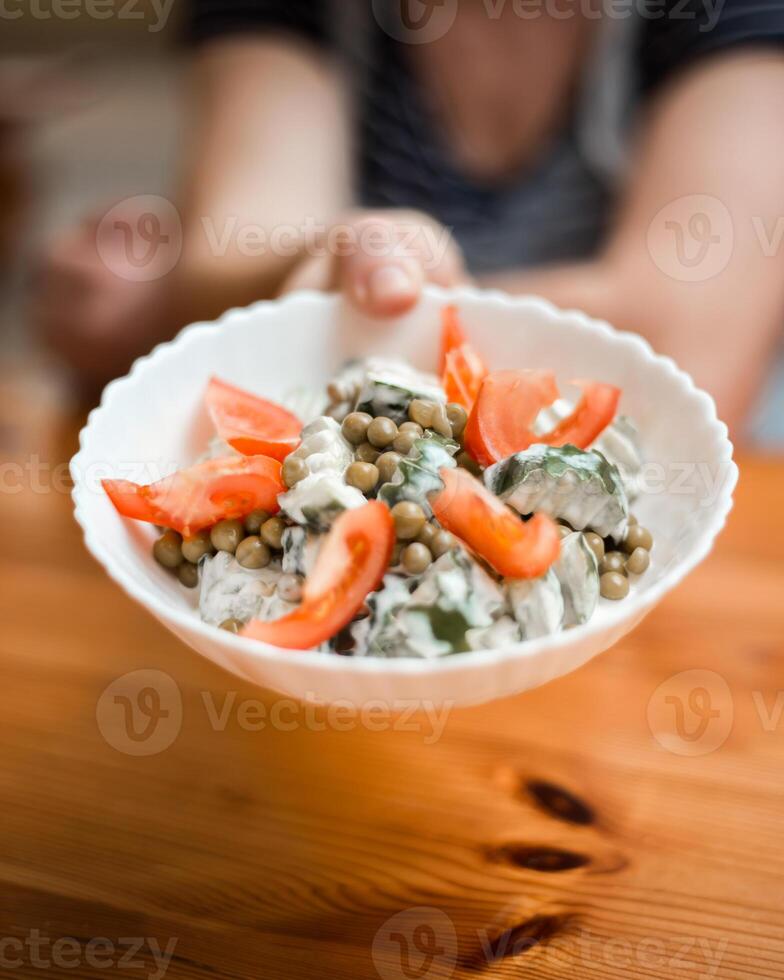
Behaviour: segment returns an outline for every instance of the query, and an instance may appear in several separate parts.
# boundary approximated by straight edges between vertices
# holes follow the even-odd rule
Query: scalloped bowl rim
[[[289,661],[292,656],[308,658],[310,663],[338,672],[389,673],[402,675],[457,672],[471,666],[496,664],[552,650],[565,649],[580,641],[609,632],[625,621],[636,622],[689,574],[709,554],[731,511],[738,474],[726,425],[718,418],[714,398],[696,386],[691,376],[665,355],[657,354],[645,339],[574,309],[561,309],[543,298],[531,295],[512,296],[499,291],[464,287],[449,290],[428,285],[426,293],[440,300],[459,303],[461,299],[480,300],[484,303],[538,310],[549,318],[568,316],[602,341],[634,347],[650,361],[677,378],[695,400],[700,402],[720,447],[716,462],[729,468],[720,493],[692,550],[651,586],[640,589],[606,614],[601,622],[594,621],[542,638],[525,640],[509,647],[474,651],[433,659],[404,658],[344,657],[310,650],[294,651],[236,635],[204,623],[194,612],[173,607],[153,590],[142,585],[116,564],[109,547],[93,533],[81,501],[87,489],[81,478],[83,458],[88,456],[92,425],[100,415],[111,411],[116,392],[131,384],[152,365],[176,356],[180,348],[203,334],[225,332],[232,324],[250,317],[274,316],[281,307],[335,299],[334,295],[304,289],[277,300],[262,300],[243,308],[232,308],[213,322],[197,322],[183,328],[172,340],[161,343],[135,361],[127,374],[107,384],[98,405],[92,409],[79,435],[79,448],[70,463],[75,518],[82,529],[86,548],[124,592],[162,620],[214,641],[219,633],[221,642],[232,649],[264,659]]]

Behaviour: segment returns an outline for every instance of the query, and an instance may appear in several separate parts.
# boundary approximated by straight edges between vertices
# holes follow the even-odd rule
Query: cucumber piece
[[[444,486],[438,471],[443,467],[453,468],[457,466],[454,456],[459,448],[457,443],[433,433],[429,432],[415,441],[407,456],[402,459],[393,480],[383,485],[376,496],[391,508],[401,501],[412,501],[420,505],[428,517],[433,515],[427,498],[429,493],[439,490]]]
[[[362,506],[367,502],[360,490],[345,483],[342,475],[328,470],[312,473],[299,482],[285,494],[278,497],[281,508],[291,519],[316,531],[326,531],[337,516],[345,510]]]
[[[524,516],[539,511],[567,522],[577,530],[589,528],[605,537],[621,538],[626,528],[628,516],[628,500],[618,469],[596,450],[581,450],[573,446],[553,447],[536,444],[524,452],[518,453],[488,468],[484,475],[485,486]]]
[[[294,526],[286,529],[282,536],[282,569],[284,573],[295,574],[305,577],[309,574],[313,567],[322,541],[323,536],[304,527]]]
[[[565,614],[565,604],[559,580],[552,568],[544,576],[532,580],[510,579],[506,581],[509,604],[524,639],[531,639],[545,636],[561,631]]]
[[[638,497],[641,491],[643,459],[639,441],[639,434],[633,422],[627,416],[619,416],[599,437],[594,443],[592,447],[618,468],[628,498],[631,502]]]
[[[217,626],[228,619],[236,619],[244,623],[252,618],[273,619],[295,608],[294,604],[284,603],[276,597],[275,590],[281,571],[280,563],[275,561],[263,569],[247,569],[240,565],[233,555],[222,551],[211,557],[203,557],[199,567],[200,585],[199,608],[200,616],[203,621]]]
[[[371,594],[366,600],[371,615],[352,624],[351,631],[354,640],[356,655],[373,655],[373,650],[377,637],[388,629],[395,613],[409,600],[415,580],[388,572],[383,579],[382,588]]]
[[[633,500],[639,495],[642,476],[643,458],[636,426],[627,416],[618,416],[605,429],[589,448],[596,450],[618,468],[628,499]],[[541,435],[549,431],[574,411],[574,404],[566,399],[560,399],[540,411],[534,424],[534,431]]]
[[[365,654],[369,656],[434,658],[472,649],[468,630],[489,627],[504,614],[506,597],[496,582],[461,549],[455,549],[437,560],[420,578],[413,591],[407,595],[407,589],[399,588],[392,601],[370,626],[365,639]]]
[[[408,411],[411,401],[415,399],[444,402],[446,398],[435,377],[413,370],[408,365],[370,359],[367,363],[364,377],[362,381],[354,410],[367,413],[374,417],[382,416],[390,418],[398,425],[408,420]]]
[[[353,459],[353,449],[342,435],[340,425],[333,419],[320,416],[303,429],[301,445],[288,457],[302,460],[308,468],[308,475],[285,493],[278,497],[282,511],[297,523],[322,531],[328,529],[335,517],[345,510],[363,505],[367,500],[358,489],[345,484],[344,472]]]
[[[471,650],[501,649],[514,645],[523,639],[520,625],[509,616],[505,615],[488,627],[469,629],[466,634],[467,641]]]
[[[560,556],[552,569],[560,584],[564,605],[564,626],[581,625],[589,620],[597,608],[600,591],[598,564],[595,554],[586,542],[585,537],[581,532],[575,532],[562,539]]]

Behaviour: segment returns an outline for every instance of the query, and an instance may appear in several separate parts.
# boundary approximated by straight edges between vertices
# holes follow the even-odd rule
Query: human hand
[[[381,318],[402,314],[416,305],[424,283],[452,286],[468,281],[461,252],[448,230],[424,213],[412,211],[391,210],[350,213],[342,222],[337,222],[327,234],[306,249],[306,255],[285,281],[280,292],[285,294],[298,289],[341,290],[362,312]]]
[[[90,391],[126,371],[134,359],[171,333],[177,327],[169,318],[169,289],[165,273],[148,281],[136,281],[121,274],[123,255],[117,254],[116,263],[106,249],[114,247],[110,240],[99,253],[97,245],[98,219],[90,219],[60,236],[48,246],[37,268],[32,313],[33,323],[47,344],[59,355],[74,374],[80,386]]]

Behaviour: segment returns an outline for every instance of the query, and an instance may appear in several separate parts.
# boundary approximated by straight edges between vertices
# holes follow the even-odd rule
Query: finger
[[[379,216],[367,216],[347,226],[347,246],[339,264],[339,284],[346,294],[359,309],[372,316],[383,317],[398,315],[413,307],[419,298],[426,276],[417,250],[404,248],[403,233],[395,220]]]
[[[423,212],[401,210],[393,213],[360,216],[352,225],[354,250],[342,262],[342,285],[357,305],[374,316],[385,316],[399,314],[409,309],[418,300],[424,281],[448,287],[469,281],[461,251],[449,230]]]

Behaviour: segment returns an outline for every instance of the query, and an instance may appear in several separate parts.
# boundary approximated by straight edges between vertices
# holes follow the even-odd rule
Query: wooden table
[[[20,490],[0,495],[2,646],[2,841],[0,965],[37,977],[46,961],[71,976],[164,975],[173,978],[411,978],[493,976],[637,978],[784,977],[784,692],[784,529],[780,517],[784,472],[782,461],[745,457],[736,510],[715,554],[630,637],[580,671],[533,693],[449,715],[442,734],[421,714],[398,725],[315,711],[308,715],[221,672],[175,640],[109,582],[83,550],[56,468],[41,478],[40,467],[67,459],[73,444],[58,414],[39,406],[2,428],[6,452],[28,462],[31,445],[42,446],[36,480],[16,469]],[[135,678],[108,685],[138,669],[169,674],[181,694],[182,710],[160,720],[163,741],[154,755],[130,755],[140,745],[106,720],[107,705],[133,704]],[[257,700],[268,714],[262,728]]]

